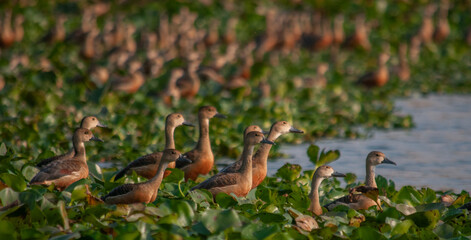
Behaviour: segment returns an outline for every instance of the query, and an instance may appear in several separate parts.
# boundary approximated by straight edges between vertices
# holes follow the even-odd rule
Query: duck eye
[[[97,119],[93,117],[92,120],[96,120]]]
[[[172,154],[176,154],[173,150],[172,153]]]
[[[286,124],[286,122],[283,122],[283,124]]]
[[[376,156],[379,156],[379,154],[376,154]]]
[[[85,134],[89,134],[88,130],[87,132],[86,130]]]

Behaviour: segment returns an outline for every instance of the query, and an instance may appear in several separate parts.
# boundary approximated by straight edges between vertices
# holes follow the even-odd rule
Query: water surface
[[[387,164],[379,165],[376,169],[376,173],[394,181],[397,187],[408,185],[419,187],[429,187],[435,190],[453,190],[458,193],[462,190],[471,191],[471,96],[446,96],[431,95],[426,97],[418,97],[396,101],[398,112],[412,115],[415,127],[408,130],[375,131],[369,139],[342,140],[338,139],[317,141],[316,144],[323,148],[340,150],[342,156],[337,161],[330,164],[335,170],[343,173],[352,172],[356,174],[359,180],[363,181],[365,174],[365,157],[372,150],[382,151],[390,159],[396,162],[397,166]],[[282,144],[280,151],[290,156],[285,159],[277,159],[268,163],[268,171],[270,175],[276,173],[277,169],[287,162],[300,164],[305,169],[312,169],[313,165],[308,159],[306,153],[309,144],[293,145]]]

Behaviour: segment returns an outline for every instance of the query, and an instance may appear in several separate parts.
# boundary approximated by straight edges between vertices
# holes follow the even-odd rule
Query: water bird
[[[235,172],[231,173],[221,172],[202,182],[190,190],[201,189],[206,189],[212,193],[214,197],[221,192],[228,194],[232,193],[239,197],[246,196],[252,188],[252,156],[255,145],[261,143],[270,144],[274,144],[274,143],[264,138],[263,133],[256,131],[248,133],[244,138],[244,147],[241,158],[242,164],[240,168]]]
[[[74,157],[76,154],[75,146],[66,153],[61,155],[54,156],[46,159],[41,160],[37,165],[36,163],[36,167],[41,168],[45,167],[46,166],[50,163],[54,161],[58,161],[66,159],[70,159]],[[107,128],[107,126],[101,123],[100,122],[97,117],[93,116],[87,116],[82,119],[82,120],[80,124],[80,128],[82,128],[90,130],[94,129],[96,127]]]
[[[255,188],[264,180],[267,174],[267,161],[268,157],[272,144],[263,143],[256,152],[253,157],[252,164],[252,185],[251,189]],[[304,133],[304,132],[294,127],[286,121],[279,121],[272,124],[266,140],[273,142],[279,137],[284,134],[291,133]],[[228,166],[221,170],[221,172],[228,173],[235,173],[239,171],[243,164],[242,157],[240,160]]]
[[[346,205],[356,210],[363,209],[367,209],[372,206],[376,205],[380,206],[375,201],[366,196],[362,194],[353,194],[350,190],[351,194],[347,195],[332,202],[324,206],[327,210],[331,210],[336,206],[340,204]],[[396,163],[390,160],[386,157],[384,153],[377,151],[372,151],[367,155],[366,162],[366,176],[365,183],[366,187],[377,188],[377,185],[375,179],[375,169],[377,165],[382,164],[391,164],[396,165]]]
[[[173,163],[177,160],[191,162],[191,161],[187,159],[178,151],[174,149],[165,149],[162,153],[159,164],[158,169],[156,173],[151,179],[147,181],[142,183],[132,184],[125,184],[117,187],[112,190],[106,195],[101,198],[105,203],[110,204],[123,204],[146,203],[154,202],[157,196],[159,187],[163,179],[164,173],[169,164]]]
[[[222,114],[218,113],[217,109],[212,106],[204,106],[199,109],[198,115],[199,125],[199,139],[196,147],[192,150],[184,154],[186,158],[190,159],[193,162],[189,163],[185,161],[176,161],[176,167],[184,171],[185,175],[185,180],[191,179],[195,181],[199,174],[207,174],[212,169],[214,162],[214,157],[211,149],[211,145],[209,137],[209,120],[214,117],[221,118],[226,118],[226,116]]]
[[[148,154],[138,158],[132,162],[128,164],[125,168],[118,172],[115,177],[115,181],[123,177],[124,175],[134,171],[139,175],[149,179],[153,178],[156,174],[159,167],[164,152],[157,152]],[[191,123],[187,122],[181,114],[177,113],[173,113],[166,116],[165,129],[165,137],[166,141],[164,149],[175,149],[174,130],[179,126],[185,125],[186,126],[195,126]],[[168,163],[168,168],[175,168],[175,162]],[[170,174],[170,171],[165,171],[164,177]]]
[[[66,158],[58,160],[55,160],[43,166],[37,174],[31,179],[30,184],[49,185],[54,184],[57,189],[61,191],[68,187],[71,184],[81,179],[88,177],[89,172],[88,168],[84,142],[93,141],[104,141],[94,136],[90,130],[85,128],[79,128],[74,132],[73,139],[74,150],[75,154],[72,158]]]
[[[378,68],[376,71],[368,72],[363,75],[357,80],[357,84],[359,84],[363,86],[368,88],[377,87],[381,87],[385,85],[388,81],[389,79],[389,74],[388,69],[386,64],[389,59],[390,55],[387,53],[381,53],[379,57],[378,58]]]
[[[313,175],[311,186],[311,190],[309,194],[309,197],[311,201],[308,210],[314,214],[318,216],[323,213],[319,198],[319,188],[322,181],[328,178],[333,177],[345,177],[345,174],[336,172],[332,167],[326,165],[318,167]],[[300,214],[302,215],[296,214],[292,211],[289,213],[295,217],[296,227],[309,232],[313,229],[318,228],[319,226],[315,219],[311,216]]]

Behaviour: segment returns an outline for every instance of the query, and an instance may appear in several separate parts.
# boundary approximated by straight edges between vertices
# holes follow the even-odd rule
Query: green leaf
[[[3,206],[7,205],[19,199],[19,193],[10,188],[5,188],[0,191],[0,199],[2,203]]]
[[[400,235],[405,234],[409,232],[409,228],[414,225],[414,222],[411,220],[407,219],[405,220],[400,222],[395,225],[391,232],[392,237],[393,236],[396,235]]]
[[[415,189],[411,186],[403,186],[397,193],[393,198],[393,201],[397,203],[402,203],[407,204],[413,206],[419,205],[422,201],[422,197],[420,193]]]
[[[300,174],[302,169],[300,165],[294,164],[286,163],[277,171],[276,176],[281,178],[286,181],[291,182],[298,178]]]
[[[209,209],[201,214],[201,219],[205,227],[212,233],[219,233],[223,231],[228,228],[234,227],[238,227],[242,226],[242,222],[240,221],[239,216],[233,209],[221,210]]]
[[[436,234],[441,238],[445,239],[449,239],[454,237],[454,231],[455,231],[454,227],[451,226],[445,223],[442,224],[436,227],[433,231]]]
[[[435,227],[435,226],[438,221],[440,217],[440,214],[438,210],[429,210],[431,211],[419,212],[410,215],[405,218],[410,219],[419,227],[424,228],[431,228]]]
[[[21,203],[26,203],[24,204],[28,205],[29,209],[31,209],[35,208],[36,204],[37,201],[43,198],[43,195],[38,191],[34,189],[29,189],[19,194],[19,198]]]
[[[163,179],[163,182],[166,183],[178,183],[183,180],[184,180],[184,173],[181,169],[175,168],[168,168],[167,170],[171,171],[170,175],[169,175]]]
[[[274,213],[263,212],[252,216],[251,218],[254,219],[259,219],[264,223],[268,224],[277,223],[286,223],[287,221],[287,220],[284,216],[280,214]]]
[[[229,208],[234,206],[238,203],[232,196],[222,192],[221,192],[216,195],[216,203],[217,203],[223,208]]]
[[[168,215],[173,214],[171,215],[176,215],[178,218],[177,224],[181,226],[187,226],[191,224],[195,215],[195,214],[189,203],[187,201],[165,200],[165,202],[159,206],[159,209],[162,210],[163,214]]]
[[[386,239],[386,237],[382,234],[376,230],[370,227],[366,226],[361,226],[363,227],[359,227],[355,232],[354,230],[354,235],[356,239],[376,239],[374,240],[382,239]]]
[[[5,220],[1,220],[0,223],[0,238],[3,239],[17,239],[17,228],[10,222]]]
[[[277,225],[267,225],[259,223],[251,223],[246,226],[242,229],[241,234],[242,239],[253,239],[260,240],[265,239],[271,235],[272,235],[280,231],[280,227]]]
[[[23,191],[26,187],[26,183],[24,179],[21,177],[20,176],[9,173],[3,173],[1,174],[0,175],[0,179],[2,179],[5,183],[6,185],[11,187],[14,190],[18,192],[19,192]]]
[[[309,159],[315,166],[317,166],[318,158],[319,150],[321,149],[316,145],[312,144],[308,147],[307,152]]]
[[[7,152],[7,149],[5,143],[1,142],[3,143],[0,145],[0,156],[5,156]]]

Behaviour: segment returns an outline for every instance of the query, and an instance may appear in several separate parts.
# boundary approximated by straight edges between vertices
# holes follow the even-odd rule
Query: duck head
[[[385,155],[385,154],[379,151],[373,151],[369,153],[366,159],[367,164],[369,164],[375,166],[381,164],[390,164],[397,165],[396,163],[388,159]]]
[[[217,109],[215,107],[211,106],[204,106],[199,109],[199,113],[198,114],[200,118],[203,118],[210,119],[214,117],[221,118],[227,118],[225,115],[218,113]]]

